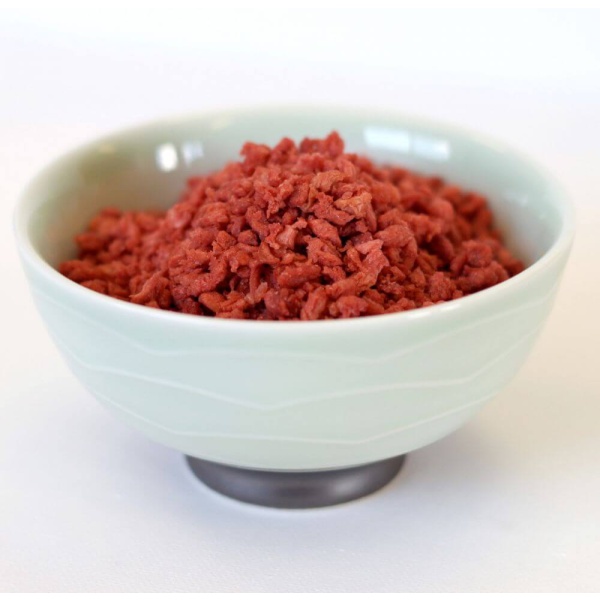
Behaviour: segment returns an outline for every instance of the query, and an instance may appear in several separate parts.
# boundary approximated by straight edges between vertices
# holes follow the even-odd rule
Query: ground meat
[[[191,178],[182,197],[168,212],[123,212],[111,207],[96,215],[88,230],[76,237],[80,258],[60,264],[60,273],[91,290],[137,304],[196,315],[265,320],[346,318],[402,311],[456,299],[497,284],[522,271],[524,265],[503,246],[484,197],[444,183],[439,177],[427,177],[396,167],[378,167],[364,157],[344,152],[343,140],[335,132],[323,139],[305,139],[298,145],[286,138],[273,148],[247,142],[242,149],[242,161],[229,164],[217,174]]]

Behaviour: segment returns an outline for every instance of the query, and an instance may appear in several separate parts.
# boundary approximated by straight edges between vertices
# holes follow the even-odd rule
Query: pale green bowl
[[[386,112],[328,109],[266,109],[224,112],[161,121],[112,135],[87,145],[56,161],[33,180],[16,206],[16,234],[21,258],[38,308],[51,335],[74,374],[91,393],[115,415],[155,440],[192,456],[243,467],[292,470],[330,468],[364,464],[405,453],[438,440],[461,426],[510,381],[526,358],[550,310],[574,236],[573,208],[556,182],[527,159],[497,143],[452,127]],[[54,268],[75,253],[73,238],[99,209],[111,204],[126,209],[166,208],[177,199],[188,175],[211,172],[234,158],[245,140],[273,143],[283,137],[321,136],[336,128],[345,139],[349,150],[365,154],[379,162],[398,164],[433,174],[488,195],[509,247],[529,265],[523,273],[500,285],[459,300],[405,313],[322,322],[248,322],[175,314],[111,299],[69,281]]]

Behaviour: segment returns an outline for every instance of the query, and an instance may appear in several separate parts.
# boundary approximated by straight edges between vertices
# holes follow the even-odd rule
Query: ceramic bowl
[[[442,438],[463,425],[511,380],[525,360],[550,311],[574,236],[573,208],[556,182],[528,159],[498,143],[454,127],[386,112],[330,109],[271,108],[213,113],[160,121],[115,134],[82,147],[57,160],[36,177],[20,198],[16,212],[16,235],[21,258],[37,306],[52,337],[74,375],[93,396],[120,419],[156,441],[194,457],[238,467],[283,470],[317,470],[361,465],[404,454]],[[113,204],[123,209],[168,208],[178,197],[188,176],[213,171],[234,158],[246,140],[272,144],[284,137],[322,136],[335,129],[341,133],[349,151],[364,153],[377,162],[402,165],[426,173],[441,175],[460,185],[487,194],[508,246],[529,265],[524,272],[497,286],[459,300],[402,313],[322,322],[265,322],[226,320],[167,312],[114,300],[76,284],[57,273],[57,264],[75,255],[74,237],[100,208]]]

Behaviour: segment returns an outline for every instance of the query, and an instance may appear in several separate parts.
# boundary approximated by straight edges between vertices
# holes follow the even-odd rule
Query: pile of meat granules
[[[305,139],[298,145],[286,137],[273,148],[246,142],[241,152],[243,159],[212,175],[191,178],[181,200],[166,212],[123,212],[110,207],[98,214],[85,233],[76,236],[80,258],[60,264],[60,273],[89,289],[129,302],[172,311],[227,318],[270,320],[346,318],[403,311],[455,299],[498,284],[521,271],[524,265],[503,246],[484,197],[448,184],[439,178],[422,176],[398,167],[378,167],[365,157],[344,152],[344,141],[334,132],[324,139]]]

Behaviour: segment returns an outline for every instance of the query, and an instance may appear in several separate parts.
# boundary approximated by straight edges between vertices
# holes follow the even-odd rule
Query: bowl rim
[[[494,299],[499,300],[517,290],[529,279],[547,268],[570,250],[575,235],[575,211],[573,203],[566,190],[553,174],[528,155],[493,137],[452,123],[390,109],[369,109],[349,106],[293,104],[277,105],[262,105],[191,112],[150,120],[131,126],[117,129],[78,145],[49,162],[29,180],[19,195],[13,213],[13,230],[21,258],[49,283],[58,287],[82,302],[119,311],[132,317],[144,318],[154,315],[151,319],[191,327],[245,330],[264,333],[328,332],[337,329],[360,329],[377,325],[382,326],[440,318],[450,314],[461,314]],[[228,117],[254,116],[274,113],[294,115],[303,114],[308,117],[312,113],[342,115],[347,118],[387,121],[401,121],[431,130],[446,132],[512,157],[538,173],[554,191],[553,196],[561,214],[561,228],[555,240],[545,253],[522,272],[499,284],[464,297],[434,305],[395,313],[340,319],[304,321],[297,320],[263,321],[248,319],[226,319],[161,310],[116,299],[86,288],[62,275],[43,258],[34,247],[28,235],[29,218],[33,213],[29,208],[32,203],[31,190],[38,181],[83,153],[92,151],[104,143],[113,143],[152,129],[194,120],[206,120]]]

